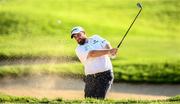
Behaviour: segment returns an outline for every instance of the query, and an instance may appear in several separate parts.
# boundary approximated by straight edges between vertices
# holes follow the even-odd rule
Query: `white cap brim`
[[[84,33],[84,29],[82,27],[78,26],[76,27],[74,27],[71,32],[71,38],[73,38],[73,35],[79,33],[83,31]]]

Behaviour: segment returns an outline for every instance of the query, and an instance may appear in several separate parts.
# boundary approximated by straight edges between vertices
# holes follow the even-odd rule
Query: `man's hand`
[[[115,56],[117,53],[118,49],[117,48],[114,48],[110,49],[109,53],[111,56]]]

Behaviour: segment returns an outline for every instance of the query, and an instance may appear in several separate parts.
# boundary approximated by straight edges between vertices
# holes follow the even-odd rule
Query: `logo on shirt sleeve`
[[[98,41],[99,40],[93,40],[93,44],[96,44]]]

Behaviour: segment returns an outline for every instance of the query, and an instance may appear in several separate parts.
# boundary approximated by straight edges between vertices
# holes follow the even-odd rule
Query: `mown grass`
[[[180,101],[180,96],[178,96],[178,95],[165,100],[131,100],[133,99],[125,100],[113,100],[109,99],[103,100],[92,99],[88,98],[89,99],[73,100],[65,100],[61,98],[57,98],[53,99],[43,98],[39,99],[34,97],[18,96],[11,96],[6,94],[0,93],[0,102],[3,103],[40,103],[57,104],[72,104],[70,103],[76,104],[80,104],[84,103],[88,104],[92,103],[95,104],[93,103],[100,104],[178,104]]]
[[[21,1],[23,0],[0,0],[0,60],[3,61],[27,58],[33,59],[34,58],[69,57],[72,59],[76,56],[74,51],[77,43],[73,40],[70,39],[70,31],[73,26],[79,25],[84,27],[89,37],[92,34],[98,34],[110,41],[113,47],[117,47],[116,46],[126,31],[134,17],[138,11],[136,4],[139,0],[129,0],[123,1],[115,0],[103,0],[99,1],[95,0],[88,1],[84,0],[29,0]],[[115,81],[145,82],[164,83],[180,83],[179,75],[180,43],[179,39],[180,27],[180,13],[179,8],[180,4],[179,0],[141,0],[143,7],[142,13],[139,17],[126,38],[122,46],[119,50],[117,57],[113,62],[115,77]],[[44,73],[57,73],[63,75],[69,73],[68,76],[83,76],[83,68],[81,64],[67,63],[69,64],[51,65],[53,64],[39,65],[27,65],[1,66],[0,69],[1,76],[9,75],[16,76],[20,76],[26,74],[43,72]]]
[[[41,57],[39,58],[54,57],[68,57],[72,58],[76,57],[74,50],[76,46],[76,42],[70,39],[70,31],[73,26],[79,25],[84,27],[89,37],[92,34],[98,34],[110,41],[113,47],[116,47],[138,10],[136,4],[140,0],[124,0],[123,2],[119,0],[89,0],[91,1],[83,0],[31,0],[0,0],[0,60],[10,60],[24,58],[29,58],[31,59]],[[180,13],[179,8],[180,4],[179,0],[141,0],[144,8],[140,16],[129,33],[120,49],[116,59],[113,61],[115,80],[117,82],[121,81],[134,82],[163,83],[180,83],[180,67],[179,63],[180,55],[180,43],[179,39],[180,27]],[[17,77],[34,74],[57,74],[62,76],[66,76],[82,78],[84,76],[83,67],[80,63],[66,63],[62,64],[51,64],[29,65],[8,65],[0,66],[0,77],[11,76]],[[23,103],[100,103],[98,104],[108,103],[117,104],[121,103],[126,104],[137,103],[148,104],[176,104],[180,103],[179,96],[173,97],[166,100],[149,101],[137,100],[121,100],[117,101],[113,100],[97,100],[93,99],[81,100],[64,100],[60,98],[54,99],[53,100],[46,98],[40,99],[29,97],[18,97],[0,94],[0,102]]]
[[[0,3],[0,26],[1,24],[0,33],[0,55],[9,57],[14,56],[20,57],[23,56],[27,56],[36,57],[40,56],[44,57],[48,56],[52,57],[71,56],[75,56],[74,50],[76,46],[76,42],[70,39],[69,34],[71,28],[76,25],[80,25],[84,27],[87,31],[88,37],[92,34],[99,34],[111,42],[113,47],[116,47],[119,41],[122,37],[138,10],[136,6],[137,0],[132,1],[130,0],[123,1],[113,0],[105,0],[99,1],[93,0],[89,1],[81,0],[53,0],[55,1],[47,0],[43,1],[39,0],[25,0],[27,1],[15,0],[12,1],[8,0],[2,0]],[[116,58],[124,62],[162,62],[170,60],[176,60],[180,58],[180,53],[179,55],[180,47],[179,34],[178,36],[180,26],[179,23],[180,15],[178,7],[180,5],[178,0],[171,0],[173,1],[163,0],[159,1],[153,0],[149,1],[143,0],[141,1],[144,6],[142,13],[133,27],[120,50],[120,52]],[[78,4],[79,6],[73,5]]]
[[[42,98],[40,99],[32,97],[18,96],[20,97],[16,96],[12,96],[1,93],[0,94],[0,102],[3,103],[41,103],[58,104],[60,103],[63,104],[71,103],[76,104],[74,103],[79,104],[85,103],[87,104],[91,103],[95,104],[93,103],[100,104],[163,104],[161,103],[166,104],[178,104],[180,101],[180,96],[178,96],[178,95],[165,100],[131,100],[133,99],[125,100],[113,100],[109,99],[103,100],[92,99],[88,98],[89,99],[73,100],[65,100],[61,98],[50,99],[46,98]]]
[[[158,63],[153,64],[149,64],[150,63],[146,64],[129,64],[121,65],[116,67],[116,66],[114,67],[115,81],[119,82],[119,81],[136,82],[140,82],[157,83],[179,83],[180,81],[180,74],[179,72],[180,68],[180,64],[178,63],[162,63],[156,64]]]
[[[38,74],[36,75],[47,74],[51,74],[51,75],[55,74],[66,77],[81,78],[82,78],[84,74],[83,73],[83,68],[81,64],[79,63],[75,63],[70,65],[67,63],[63,63],[65,64],[59,64],[61,65],[55,64],[45,64],[29,65],[18,65],[8,66],[4,66],[0,68],[0,76],[3,77],[10,76],[15,77],[19,77],[24,76]]]
[[[136,82],[155,83],[179,83],[180,81],[180,66],[179,62],[175,63],[169,63],[149,64],[126,64],[118,65],[120,64],[114,65],[114,82],[123,82],[121,81],[130,82]],[[4,66],[0,67],[0,76],[3,77],[10,76],[14,77],[18,77],[37,74],[54,74],[58,75],[62,77],[83,78],[84,76],[84,72],[83,67],[81,63],[70,63],[72,64],[67,63],[64,63],[60,64],[46,64],[26,65],[18,65]]]

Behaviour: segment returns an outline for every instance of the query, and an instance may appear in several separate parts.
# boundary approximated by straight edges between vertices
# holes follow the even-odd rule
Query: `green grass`
[[[0,67],[0,76],[3,77],[10,76],[15,77],[19,77],[28,75],[32,75],[37,74],[37,75],[42,74],[56,74],[62,76],[66,76],[76,78],[82,78],[83,76],[83,66],[79,63],[73,63],[70,65],[67,63],[63,63],[65,64],[45,64],[29,65],[18,65],[8,66],[4,66]],[[75,68],[77,69],[74,69]]]
[[[25,0],[27,1],[16,0],[10,1],[2,0],[0,4],[0,23],[1,27],[0,32],[0,55],[9,57],[14,56],[29,56],[33,57],[40,56],[44,57],[49,56],[57,57],[66,56],[75,56],[74,50],[76,46],[76,42],[70,39],[69,33],[71,28],[76,25],[82,25],[87,31],[89,37],[92,34],[99,34],[111,42],[113,47],[117,47],[116,46],[129,26],[134,17],[138,11],[136,6],[137,0],[132,1],[130,0],[125,1],[111,0],[105,0],[99,1],[93,0],[89,1],[81,0],[53,0],[55,1],[47,0],[43,1],[39,0]],[[173,1],[165,0],[158,1],[154,0],[148,1],[142,0],[142,3],[144,6],[142,13],[128,35],[123,45],[117,58],[124,62],[138,62],[140,63],[145,61],[148,62],[164,62],[168,60],[178,60],[180,57],[179,50],[180,52],[180,42],[179,40],[180,36],[178,35],[180,26],[179,23],[180,16],[180,12],[178,8],[179,3],[178,0],[171,0]]]
[[[123,81],[132,82],[140,82],[157,83],[179,83],[180,81],[180,75],[179,71],[180,69],[180,65],[177,61],[177,63],[160,63],[136,64],[130,64],[114,65],[114,68],[115,82]]]
[[[69,57],[71,58],[70,62],[76,57],[75,53],[75,49],[77,45],[75,41],[70,39],[70,31],[73,26],[79,25],[84,27],[89,37],[93,34],[98,34],[110,41],[113,47],[116,47],[136,15],[138,11],[136,4],[140,0],[124,0],[123,2],[118,0],[89,0],[91,1],[83,0],[28,0],[23,1],[21,0],[0,0],[0,59],[3,60],[24,59],[28,58],[32,59],[39,58],[54,58]],[[179,0],[141,0],[143,7],[142,13],[138,18],[125,40],[123,44],[120,48],[116,59],[112,60],[114,68],[115,77],[115,81],[145,82],[166,83],[180,83],[179,73],[180,71],[179,65],[180,57],[180,40],[179,42],[180,34],[180,12],[179,8],[180,4]],[[7,75],[18,76],[39,72],[46,73],[52,73],[65,74],[69,73],[73,76],[83,76],[83,67],[79,63],[68,63],[66,64],[54,65],[50,64],[40,65],[26,65],[0,66],[0,75],[3,76]]]
[[[180,66],[179,62],[175,63],[162,63],[156,64],[158,63],[152,64],[120,64],[122,65],[116,64],[114,66],[114,82],[119,82],[123,81],[128,82],[137,82],[156,83],[179,83],[180,81]],[[67,63],[64,63],[60,64],[46,64],[26,65],[18,65],[4,66],[0,67],[0,77],[4,77],[8,76],[17,77],[25,76],[33,74],[54,74],[65,77],[79,78],[83,78],[84,76],[83,66],[79,63],[70,63],[72,64]]]
[[[76,56],[74,51],[77,45],[75,41],[70,39],[70,31],[73,26],[79,25],[84,27],[89,37],[93,34],[98,34],[110,41],[113,47],[116,47],[118,43],[128,28],[138,11],[136,4],[140,0],[123,0],[123,2],[119,0],[43,0],[0,0],[0,60],[9,60],[45,58],[54,58],[71,57],[68,63],[55,64],[49,63],[51,64],[19,65],[6,65],[0,66],[0,77],[4,77],[8,76],[19,77],[34,74],[57,74],[61,76],[66,76],[76,78],[82,78],[84,75],[83,67],[81,63],[77,62],[72,62]],[[120,49],[116,59],[112,60],[114,68],[115,82],[125,81],[128,82],[165,83],[180,83],[180,63],[179,65],[180,57],[180,40],[179,42],[180,34],[180,12],[179,8],[180,4],[179,0],[141,0],[143,7],[142,15],[140,15],[129,33]],[[45,98],[41,99],[30,97],[23,97],[11,96],[4,94],[0,94],[0,102],[13,103],[55,103],[53,104],[62,103],[94,103],[105,104],[109,103],[114,104],[120,103],[125,104],[176,104],[180,103],[180,97],[178,96],[165,100],[152,100],[148,101],[144,100],[97,100],[93,99],[71,100],[65,100],[61,98],[53,99]]]
[[[109,99],[105,100],[89,99],[75,100],[65,100],[61,98],[50,99],[46,98],[38,99],[39,98],[29,97],[22,96],[20,97],[16,96],[12,96],[1,93],[0,94],[0,102],[5,103],[42,103],[57,104],[61,103],[62,104],[67,104],[71,103],[76,104],[86,103],[91,104],[91,103],[95,104],[93,103],[100,104],[178,104],[180,101],[180,96],[178,96],[178,95],[165,100],[131,100],[133,99],[125,100],[113,100]]]

